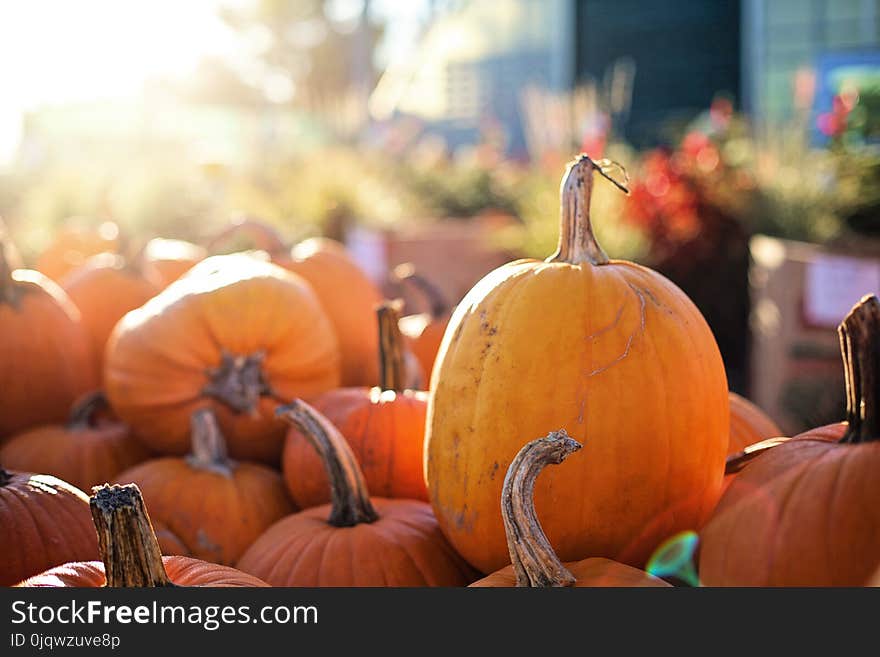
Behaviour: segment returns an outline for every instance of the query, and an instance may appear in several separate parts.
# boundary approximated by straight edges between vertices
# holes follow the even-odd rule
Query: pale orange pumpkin
[[[195,265],[208,256],[205,247],[183,240],[162,238],[153,238],[147,242],[140,256],[142,270],[146,277],[157,282],[164,288],[179,278]]]
[[[96,227],[90,226],[78,220],[71,220],[55,232],[51,242],[38,256],[34,268],[49,278],[57,282],[74,269],[82,265],[90,257],[103,252],[118,252],[120,245],[118,225],[112,221],[105,221]]]

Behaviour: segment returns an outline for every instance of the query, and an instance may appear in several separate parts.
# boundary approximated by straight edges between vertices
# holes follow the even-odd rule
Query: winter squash
[[[427,500],[423,469],[423,449],[427,402],[427,392],[408,389],[404,339],[398,327],[400,317],[399,304],[385,302],[376,309],[380,348],[380,385],[373,388],[342,388],[325,393],[315,400],[314,407],[342,433],[360,464],[370,494],[382,497]],[[300,509],[330,503],[330,486],[321,458],[307,438],[293,425],[288,432],[282,457],[282,466],[286,483],[292,497]]]
[[[847,421],[842,439],[832,440],[841,425],[834,425],[787,440],[781,440],[752,459],[733,480],[701,534],[700,576],[704,584],[712,586],[863,586],[880,565],[880,520],[875,503],[880,495],[880,483],[876,476],[880,463],[880,302],[876,296],[865,297],[844,319],[838,329],[846,377]]]
[[[303,435],[308,436],[322,456],[332,490],[332,503],[308,509],[282,519],[266,531],[243,555],[236,567],[275,586],[462,586],[474,580],[473,572],[444,539],[428,504],[417,500],[370,498],[359,465],[342,435],[328,420],[303,401],[297,400],[278,410],[288,422],[296,423]]]
[[[265,252],[271,256],[283,256],[288,249],[286,241],[275,227],[254,217],[244,216],[235,219],[221,229],[206,242],[206,249],[212,253],[219,253],[230,250],[239,251],[251,249]]]
[[[207,251],[201,246],[184,240],[161,238],[153,238],[146,243],[141,255],[141,267],[145,277],[156,282],[163,288],[178,279],[192,267],[207,256]]]
[[[555,553],[540,525],[534,507],[534,490],[536,479],[546,465],[562,463],[569,455],[581,449],[582,445],[568,436],[564,431],[549,433],[546,437],[532,441],[524,446],[513,460],[507,471],[502,489],[501,510],[512,564],[469,585],[473,587],[607,587],[670,586],[666,582],[643,571],[605,558],[594,557],[563,564]]]
[[[112,407],[145,444],[161,454],[185,455],[189,448],[190,416],[197,407],[213,408],[233,459],[279,462],[285,427],[273,414],[278,401],[299,397],[312,398],[339,385],[339,353],[334,331],[310,286],[303,279],[275,265],[250,256],[233,254],[207,258],[140,308],[128,313],[117,325],[108,343],[105,367],[105,388]]]
[[[748,446],[766,439],[783,435],[782,431],[774,421],[761,409],[751,401],[731,391],[729,395],[730,415],[730,433],[728,449],[728,456],[738,453]]]
[[[4,535],[2,555],[0,559],[0,586],[11,586],[26,578],[68,561],[97,558],[98,550],[94,529],[90,517],[87,496],[79,489],[55,477],[47,475],[10,471],[0,468],[0,526]]]
[[[429,280],[417,272],[410,262],[394,268],[394,276],[399,281],[411,284],[425,297],[429,306],[428,311],[404,316],[400,321],[400,330],[406,336],[409,348],[418,360],[424,373],[429,378],[447,326],[451,315],[451,310],[441,291]]]
[[[720,496],[729,428],[728,390],[724,366],[714,336],[696,307],[681,290],[658,273],[633,263],[608,259],[592,234],[589,209],[593,171],[605,172],[584,154],[569,166],[561,187],[561,232],[558,251],[545,261],[519,260],[500,267],[481,279],[458,305],[449,324],[432,373],[428,410],[425,463],[430,499],[441,528],[458,552],[481,572],[493,572],[509,562],[503,524],[498,513],[504,474],[520,447],[515,436],[541,435],[561,427],[579,441],[590,435],[589,445],[571,457],[569,467],[546,473],[536,485],[536,506],[546,533],[564,562],[588,555],[605,557],[641,568],[661,541],[683,530],[695,529]]]
[[[110,481],[121,471],[149,458],[151,454],[143,445],[131,436],[128,427],[115,419],[100,416],[107,410],[107,401],[102,392],[93,392],[79,399],[72,409],[67,424],[54,424],[39,426],[16,435],[0,448],[0,463],[17,470],[51,474],[83,490]]]
[[[96,489],[89,501],[94,526],[92,533],[97,533],[101,561],[74,561],[46,571],[19,583],[20,587],[107,587],[111,588],[180,586],[191,587],[266,587],[265,582],[229,567],[183,556],[162,556],[142,496],[135,485],[119,486],[104,485]]]
[[[294,511],[279,473],[263,464],[233,461],[227,457],[225,441],[212,411],[206,408],[194,411],[192,418],[192,451],[186,458],[166,457],[150,460],[120,473],[115,480],[121,483],[135,483],[141,491],[154,519],[184,546],[185,553],[204,560],[226,565],[233,565],[248,546],[273,523]]]
[[[63,277],[59,283],[80,311],[82,322],[90,336],[96,371],[102,372],[105,347],[110,334],[118,321],[129,311],[141,306],[161,290],[161,284],[156,280],[147,278],[137,267],[128,264],[122,255],[110,253],[101,253],[90,258],[81,266],[76,268]]]
[[[72,222],[55,232],[53,239],[37,258],[34,268],[55,282],[59,281],[72,270],[80,266],[90,257],[103,252],[117,252],[120,246],[118,225],[111,221],[106,221],[95,227],[87,226],[77,222]]]
[[[7,263],[4,243],[0,243],[0,380],[5,382],[0,400],[0,440],[33,426],[53,422],[63,422],[71,405],[78,396],[96,387],[96,373],[92,365],[89,338],[80,321],[80,313],[65,292],[55,283],[38,272],[24,269],[11,270]]]

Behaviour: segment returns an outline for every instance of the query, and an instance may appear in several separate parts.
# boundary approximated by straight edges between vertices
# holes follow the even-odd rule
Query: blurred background
[[[63,230],[115,230],[134,246],[156,236],[207,243],[232,221],[245,217],[267,223],[291,243],[318,234],[342,240],[375,281],[390,287],[389,271],[410,262],[454,304],[487,271],[517,256],[546,257],[556,247],[559,181],[566,162],[580,151],[621,162],[631,178],[631,195],[597,184],[596,229],[609,256],[639,261],[664,273],[687,292],[709,320],[721,347],[732,389],[753,398],[788,431],[842,418],[842,374],[835,326],[862,294],[880,290],[880,0],[353,0],[25,0],[0,3],[0,214],[25,263],[33,265]]]

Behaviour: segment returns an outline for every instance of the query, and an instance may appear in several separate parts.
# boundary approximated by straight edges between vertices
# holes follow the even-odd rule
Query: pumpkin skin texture
[[[880,493],[876,474],[880,465],[880,426],[877,421],[880,405],[880,302],[873,296],[864,298],[841,323],[839,331],[847,381],[847,425],[831,425],[782,441],[754,457],[733,480],[701,534],[700,577],[707,586],[864,586],[880,564],[880,514],[875,503]],[[832,438],[845,426],[845,433],[838,441]]]
[[[120,246],[119,227],[113,221],[105,221],[96,228],[73,225],[69,225],[57,231],[51,243],[45,248],[36,261],[34,269],[56,282],[81,265],[90,257],[105,252],[117,252]]]
[[[18,587],[142,587],[175,586],[208,587],[265,587],[266,583],[229,567],[183,556],[162,556],[140,493],[135,485],[113,486],[105,485],[97,488],[89,502],[100,549],[102,561],[69,562],[21,582]]]
[[[731,391],[729,395],[730,409],[730,434],[728,448],[728,456],[740,452],[748,446],[769,438],[783,435],[782,431],[778,426],[767,414],[751,401]]]
[[[638,569],[608,559],[595,557],[564,564],[560,562],[542,529],[535,512],[534,501],[535,480],[547,464],[561,464],[569,455],[582,448],[581,444],[569,437],[565,431],[551,432],[544,438],[531,441],[517,453],[506,473],[502,492],[501,511],[512,564],[469,585],[473,587],[604,587],[668,587],[668,583]]]
[[[325,393],[315,400],[314,407],[332,423],[346,439],[360,465],[370,494],[390,498],[406,498],[428,501],[422,465],[427,402],[427,392],[407,389],[407,377],[405,341],[398,327],[400,317],[398,304],[387,302],[376,309],[380,340],[380,385],[373,388],[342,388]],[[291,496],[300,508],[307,508],[331,502],[330,484],[321,458],[307,437],[302,435],[295,426],[290,426],[281,459],[284,478]]]
[[[97,373],[93,366],[88,334],[80,321],[80,313],[68,296],[57,284],[36,271],[19,269],[14,271],[8,269],[2,243],[0,246],[0,380],[7,382],[0,397],[0,440],[28,428],[47,423],[64,421],[70,407],[79,396],[96,387]]]
[[[11,586],[26,578],[68,561],[94,559],[98,554],[97,542],[89,511],[87,496],[81,490],[53,476],[0,470],[0,526],[5,537],[2,557],[0,561],[0,586]]]
[[[140,308],[128,313],[118,324],[107,346],[104,387],[113,408],[147,446],[162,454],[184,455],[189,448],[189,426],[191,413],[202,406],[214,410],[232,458],[279,463],[285,427],[273,414],[279,399],[312,398],[339,385],[339,353],[334,331],[309,285],[304,280],[272,264],[250,256],[234,254],[207,258]]]
[[[270,526],[295,510],[289,499],[281,475],[263,464],[231,461],[226,455],[224,441],[210,410],[202,409],[193,413],[192,426],[193,451],[187,458],[168,457],[151,460],[120,473],[116,479],[119,483],[135,483],[141,491],[153,519],[178,539],[185,549],[174,551],[218,564],[233,565],[248,546]],[[199,491],[197,496],[187,491]]]
[[[462,586],[474,580],[474,573],[444,539],[428,504],[417,500],[370,498],[356,461],[345,440],[328,420],[299,399],[281,410],[290,421],[298,423],[301,431],[315,440],[316,448],[321,451],[333,489],[333,502],[291,515],[272,526],[245,552],[236,567],[275,586],[358,587],[389,586]]]
[[[641,568],[660,541],[680,531],[697,528],[720,496],[729,429],[728,391],[724,366],[713,335],[699,311],[680,289],[656,272],[626,261],[608,261],[589,230],[589,196],[595,164],[584,155],[569,167],[562,185],[562,227],[559,252],[546,261],[522,260],[500,267],[483,278],[458,305],[449,324],[431,378],[424,463],[430,499],[441,528],[458,552],[481,572],[492,572],[507,564],[507,547],[498,508],[504,473],[520,446],[515,436],[544,435],[552,428],[564,428],[576,441],[590,435],[590,443],[570,460],[569,467],[546,473],[536,485],[536,505],[548,538],[564,561],[599,555]],[[534,390],[552,391],[552,403]]]
[[[207,256],[207,251],[202,246],[182,240],[161,238],[152,238],[146,245],[143,251],[141,265],[145,277],[156,282],[163,288],[175,281]]]
[[[130,435],[128,427],[117,420],[96,417],[100,410],[106,408],[106,400],[100,392],[84,396],[74,407],[67,424],[40,426],[16,435],[0,448],[0,462],[13,469],[51,474],[83,490],[110,481],[121,471],[147,459],[152,455],[143,445]]]

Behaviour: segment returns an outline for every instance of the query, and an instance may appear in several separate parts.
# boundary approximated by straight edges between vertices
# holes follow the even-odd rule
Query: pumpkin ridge
[[[45,523],[38,518],[31,506],[38,506],[41,512],[43,511],[42,507],[38,505],[29,505],[25,502],[26,496],[23,492],[16,487],[10,487],[6,489],[12,495],[12,499],[16,501],[17,505],[25,511],[24,515],[28,518],[33,532],[39,539],[38,543],[41,551],[41,555],[40,563],[47,563],[50,561],[49,556],[49,546],[55,541],[48,541],[41,528]],[[59,513],[64,512],[70,519],[70,514],[67,510],[65,504],[59,504],[55,511]],[[76,523],[67,523],[68,527]],[[19,518],[22,514],[17,514]]]

